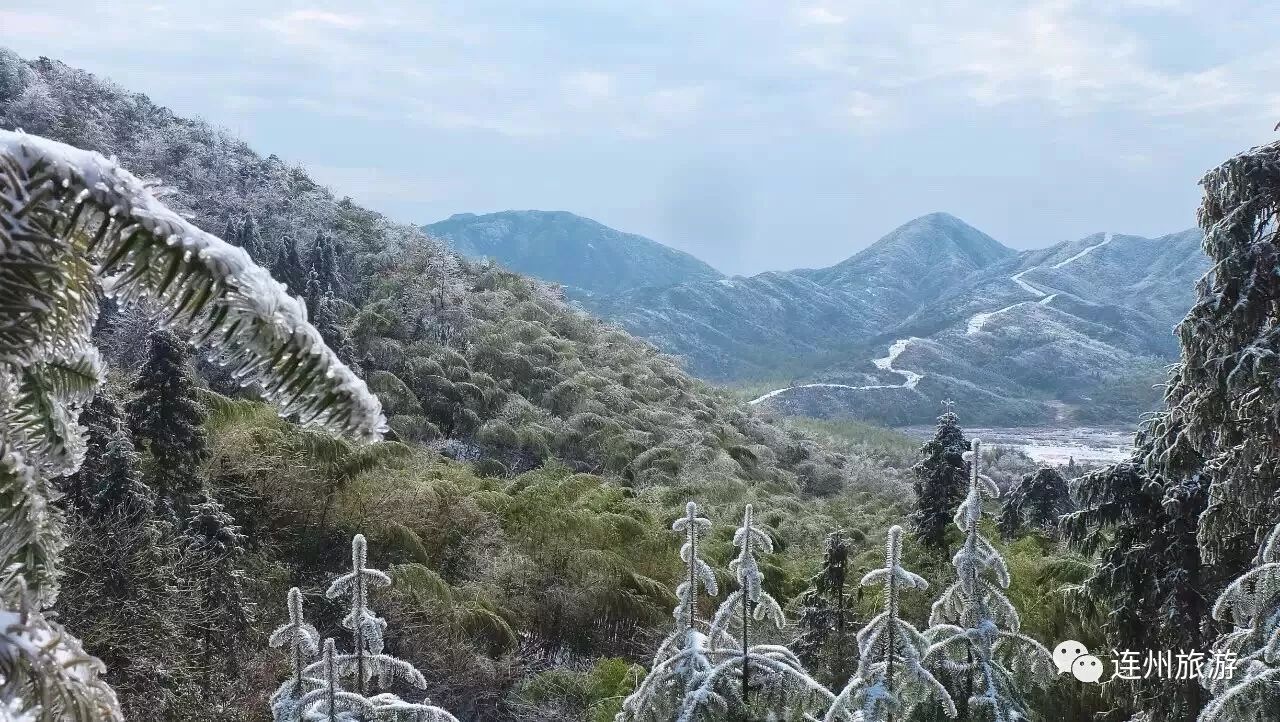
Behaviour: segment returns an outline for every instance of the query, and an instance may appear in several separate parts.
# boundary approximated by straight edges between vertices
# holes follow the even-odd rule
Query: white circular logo
[[[1085,654],[1076,658],[1072,663],[1071,669],[1073,676],[1081,682],[1092,683],[1098,682],[1102,678],[1104,668],[1102,660],[1095,656],[1089,654]]]
[[[1053,652],[1053,660],[1060,674],[1073,674],[1072,664],[1079,657],[1090,653],[1083,643],[1073,640],[1068,640],[1060,643]]]

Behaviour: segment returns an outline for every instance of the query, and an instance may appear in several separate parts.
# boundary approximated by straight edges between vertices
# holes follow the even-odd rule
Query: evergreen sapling
[[[824,720],[828,722],[850,719],[860,722],[891,722],[908,719],[914,710],[937,703],[950,718],[958,714],[949,692],[921,663],[932,645],[913,625],[899,617],[899,597],[902,590],[926,590],[928,582],[901,566],[902,528],[895,525],[888,532],[885,566],[866,574],[859,583],[864,587],[883,585],[884,611],[871,620],[857,635],[859,658],[857,671],[834,701]]]

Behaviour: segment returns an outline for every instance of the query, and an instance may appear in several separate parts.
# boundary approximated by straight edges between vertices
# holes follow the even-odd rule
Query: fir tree
[[[287,236],[282,239],[271,268],[272,276],[283,283],[291,295],[300,296],[305,293],[307,278],[307,269],[301,261],[296,241]]]
[[[714,617],[709,634],[713,666],[695,675],[677,718],[680,722],[689,722],[709,710],[720,710],[744,721],[766,717],[786,719],[825,709],[831,698],[829,691],[808,675],[799,659],[787,647],[754,641],[762,632],[753,622],[771,622],[777,630],[784,626],[785,620],[780,606],[772,596],[763,590],[763,578],[756,555],[773,551],[772,540],[754,521],[752,505],[746,505],[742,524],[732,538],[739,555],[730,562],[730,570],[740,587],[725,599]]]
[[[1204,193],[1197,220],[1204,233],[1203,248],[1214,269],[1197,284],[1197,300],[1177,329],[1182,358],[1170,373],[1165,392],[1166,410],[1151,423],[1148,465],[1166,479],[1188,479],[1198,475],[1210,485],[1197,537],[1205,561],[1228,580],[1245,571],[1264,533],[1280,515],[1280,416],[1274,412],[1280,405],[1280,333],[1274,320],[1276,303],[1280,303],[1277,260],[1280,255],[1280,231],[1275,220],[1280,200],[1280,142],[1247,150],[1206,174],[1201,181]]]
[[[1207,483],[1198,474],[1183,482],[1170,483],[1150,471],[1143,461],[1150,446],[1141,433],[1132,460],[1081,476],[1074,484],[1080,509],[1063,517],[1059,526],[1070,548],[1098,559],[1092,574],[1072,591],[1081,608],[1101,610],[1102,630],[1110,647],[1119,650],[1204,650],[1208,641],[1204,632],[1209,610],[1202,590],[1208,586],[1197,542],[1198,520],[1207,503]],[[1152,714],[1154,719],[1184,719],[1198,713],[1204,692],[1195,680],[1160,679],[1154,676],[1108,686],[1109,696],[1119,709]]]
[[[693,501],[686,503],[686,513],[672,524],[672,530],[683,535],[684,542],[680,550],[680,556],[685,565],[685,577],[676,590],[677,604],[673,612],[675,629],[659,646],[648,674],[633,693],[625,699],[616,718],[617,722],[666,722],[681,708],[687,693],[698,679],[712,669],[710,639],[698,629],[698,597],[704,590],[710,597],[719,594],[714,572],[699,555],[699,545],[711,526],[710,520],[698,515],[698,507]]]
[[[93,518],[99,521],[116,516],[133,521],[149,518],[155,511],[156,500],[154,493],[143,481],[139,470],[140,458],[126,430],[119,427],[108,444],[101,461],[100,476],[95,481],[91,506]]]
[[[1280,524],[1277,524],[1261,546],[1254,566],[1231,583],[1218,598],[1212,613],[1216,620],[1232,625],[1233,630],[1219,638],[1201,676],[1203,683],[1213,693],[1213,699],[1204,707],[1199,722],[1272,722],[1280,711]]]
[[[800,598],[800,610],[796,625],[803,631],[792,645],[798,657],[811,668],[819,664],[824,668],[829,684],[848,679],[856,651],[845,642],[851,613],[845,589],[847,580],[849,548],[842,531],[836,531],[829,534],[826,541],[822,566],[810,580],[809,586]]]
[[[167,208],[139,179],[108,158],[33,135],[0,131],[0,288],[0,536],[0,616],[6,619],[0,638],[0,659],[4,660],[0,692],[8,716],[116,720],[122,716],[115,694],[102,678],[103,666],[45,611],[58,600],[59,559],[66,542],[52,480],[77,470],[84,454],[84,432],[74,421],[74,412],[90,402],[102,384],[105,368],[91,338],[98,306],[97,283],[109,280],[109,291],[120,306],[147,305],[168,320],[220,349],[238,374],[263,380],[265,396],[287,412],[365,440],[375,438],[385,426],[377,399],[320,342],[296,301],[282,294],[244,255]]]
[[[359,722],[373,717],[376,713],[375,705],[364,696],[344,690],[340,683],[342,672],[341,656],[336,653],[334,639],[328,638],[324,640],[321,660],[310,665],[303,671],[304,679],[315,679],[314,689],[303,695],[298,703],[304,708],[305,720],[316,722]]]
[[[248,253],[251,259],[260,264],[265,261],[266,247],[259,228],[252,214],[246,214],[237,231],[235,242]]]
[[[229,674],[234,674],[237,666],[236,638],[249,625],[250,607],[243,590],[243,574],[236,566],[244,551],[245,537],[218,501],[207,495],[203,501],[193,507],[182,533],[183,545],[188,561],[193,567],[187,575],[196,586],[202,613],[200,632],[202,650],[203,688],[206,698],[209,693],[210,676],[215,652],[226,654]]]
[[[899,597],[901,589],[924,591],[929,586],[925,580],[901,566],[902,528],[895,525],[888,532],[885,567],[869,572],[860,582],[861,586],[883,585],[884,611],[871,620],[857,635],[859,654],[858,669],[832,704],[824,720],[830,722],[840,719],[842,714],[861,722],[890,722],[908,719],[914,709],[927,706],[941,705],[948,716],[955,717],[957,710],[947,689],[921,664],[930,647],[928,640],[912,625],[900,617]]]
[[[93,500],[98,482],[106,476],[108,464],[106,459],[108,446],[123,430],[123,412],[117,400],[105,391],[96,395],[80,414],[79,423],[85,429],[87,444],[83,463],[79,469],[63,478],[60,484],[68,509],[75,515],[85,515],[93,505]]]
[[[313,243],[310,250],[307,268],[309,273],[315,275],[318,288],[321,294],[329,290],[339,292],[342,286],[337,257],[336,245],[332,237],[324,233],[320,233]]]
[[[303,603],[301,591],[296,587],[289,589],[287,600],[289,621],[272,632],[268,645],[273,648],[287,648],[292,674],[274,692],[270,701],[274,722],[302,722],[304,707],[301,701],[308,690],[304,671],[319,650],[320,637],[315,627],[306,621],[303,615]]]
[[[334,350],[338,357],[359,373],[359,367],[356,361],[356,349],[351,336],[343,325],[340,313],[341,303],[334,295],[333,291],[329,288],[317,302],[311,319],[327,346]]]
[[[342,620],[342,626],[351,632],[351,651],[340,656],[344,676],[352,676],[355,692],[362,696],[369,694],[369,683],[376,676],[380,685],[385,687],[397,680],[403,680],[419,688],[426,688],[426,682],[420,672],[407,662],[384,652],[384,634],[387,624],[385,620],[375,614],[369,605],[369,592],[374,588],[390,586],[391,581],[385,572],[367,567],[367,542],[361,533],[353,537],[351,545],[351,571],[332,581],[325,596],[331,599],[347,596],[349,613]]]
[[[979,531],[985,496],[999,496],[994,483],[978,472],[980,442],[976,438],[966,457],[972,463],[968,493],[958,509],[954,521],[964,534],[964,543],[952,560],[958,578],[933,604],[926,636],[932,643],[925,656],[925,662],[947,672],[961,694],[961,717],[968,719],[1013,722],[1030,719],[1020,682],[1042,683],[1053,675],[1052,658],[1043,645],[1020,632],[1020,617],[1004,592],[1011,582],[1005,560]]]
[[[1050,467],[1045,467],[1025,477],[1012,489],[1005,494],[998,522],[999,529],[1004,539],[1010,539],[1026,527],[1042,532],[1052,538],[1057,538],[1059,518],[1072,511],[1073,507],[1066,481],[1060,472]]]
[[[936,437],[922,446],[921,453],[924,458],[913,467],[916,508],[911,517],[916,535],[927,548],[944,553],[948,552],[947,531],[957,507],[964,497],[969,468],[963,456],[970,447],[959,425],[957,415],[947,412],[938,418]]]
[[[149,478],[158,496],[158,502],[180,516],[185,516],[187,506],[202,488],[198,468],[207,453],[205,432],[202,427],[204,412],[196,399],[196,382],[189,363],[190,357],[187,346],[172,331],[158,330],[151,334],[149,358],[140,371],[133,388],[139,395],[127,404],[129,423],[135,442],[150,453]]]

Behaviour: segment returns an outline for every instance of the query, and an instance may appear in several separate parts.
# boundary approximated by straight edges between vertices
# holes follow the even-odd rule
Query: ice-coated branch
[[[1263,722],[1274,708],[1280,686],[1280,524],[1276,524],[1262,545],[1254,566],[1229,584],[1216,601],[1212,613],[1217,621],[1233,624],[1233,630],[1221,636],[1214,644],[1213,652],[1200,675],[1202,683],[1214,696],[1201,713],[1198,722]]]
[[[260,382],[265,396],[281,405],[281,412],[364,439],[377,439],[386,427],[378,400],[323,342],[318,331],[308,323],[305,306],[239,249],[200,229],[164,205],[140,179],[102,155],[32,135],[0,130],[0,209],[8,220],[0,225],[0,284],[5,302],[31,305],[28,313],[5,311],[0,318],[0,360],[15,360],[31,353],[65,346],[67,340],[86,336],[92,313],[86,306],[95,302],[91,294],[67,295],[67,274],[94,274],[104,279],[106,291],[124,305],[147,300],[163,314],[165,322],[186,328],[198,342],[215,348],[237,377]],[[18,264],[53,261],[59,278],[44,278],[45,270]],[[48,314],[51,305],[63,310]]]

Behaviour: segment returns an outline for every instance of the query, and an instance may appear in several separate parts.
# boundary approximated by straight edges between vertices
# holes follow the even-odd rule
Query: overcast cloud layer
[[[1192,226],[1201,172],[1241,149],[1276,138],[1271,129],[1280,118],[1279,4],[1169,0],[878,2],[747,0],[612,3],[587,0],[317,3],[135,1],[50,3],[8,0],[0,11],[0,43],[29,58],[45,54],[110,78],[184,114],[198,114],[245,137],[259,150],[302,163],[335,189],[405,222],[428,223],[455,213],[527,208],[568,210],[682,248],[731,273],[831,264],[911,218],[937,209],[951,212],[1016,248],[1036,247],[1102,230],[1156,235]]]

